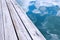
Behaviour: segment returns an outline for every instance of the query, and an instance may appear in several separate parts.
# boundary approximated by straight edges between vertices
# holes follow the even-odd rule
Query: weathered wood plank
[[[5,0],[2,0],[2,5],[3,17],[4,29],[4,40],[17,40],[17,39],[14,28],[10,17],[9,13]]]
[[[31,39],[28,34],[23,25],[16,12],[13,6],[10,1],[7,0],[8,5],[11,16],[16,29],[17,34],[19,38],[19,40],[31,40]]]
[[[36,27],[27,16],[25,12],[24,12],[20,6],[18,8],[18,4],[16,3],[17,4],[13,3],[16,1],[13,2],[13,0],[10,2],[12,2],[19,15],[19,18],[20,16],[22,20],[29,32],[33,39],[34,40],[46,40],[42,34],[41,35],[41,31],[40,33]]]
[[[0,0],[0,40],[4,40],[4,34],[3,23],[2,11],[1,7],[2,8],[1,4],[1,0]]]

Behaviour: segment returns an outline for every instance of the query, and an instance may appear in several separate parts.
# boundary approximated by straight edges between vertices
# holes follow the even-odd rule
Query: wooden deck
[[[25,12],[21,7],[22,6],[18,5],[18,3],[14,0],[0,0],[0,40],[47,40],[45,38],[41,33],[31,21],[28,17]]]

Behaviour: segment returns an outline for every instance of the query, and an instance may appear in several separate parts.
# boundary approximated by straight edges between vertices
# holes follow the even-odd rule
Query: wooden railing
[[[26,12],[24,12],[24,10],[20,7],[22,6],[18,5],[18,3],[14,0],[2,0],[0,3],[1,7],[0,5],[0,16],[1,14],[0,18],[1,16],[0,20],[1,18],[0,24],[1,30],[0,28],[1,32],[0,30],[1,34],[0,32],[1,38],[0,36],[1,40],[47,40],[45,38],[41,33],[32,22],[28,17],[26,14]]]

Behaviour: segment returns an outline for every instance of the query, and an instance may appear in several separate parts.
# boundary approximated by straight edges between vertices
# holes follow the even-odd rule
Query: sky
[[[18,0],[22,5],[23,8],[27,11],[29,9],[27,9],[30,4],[31,1],[36,1],[35,5],[37,9],[38,8],[40,7],[38,6],[47,6],[58,5],[60,6],[60,0]]]

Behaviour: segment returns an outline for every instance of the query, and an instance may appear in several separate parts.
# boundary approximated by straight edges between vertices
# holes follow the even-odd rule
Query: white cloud
[[[38,9],[40,6],[47,6],[58,5],[60,6],[60,0],[16,0],[20,2],[18,3],[21,3],[22,7],[27,11],[28,10],[28,6],[29,6],[31,1],[36,1],[35,5]]]
[[[37,9],[33,10],[33,14],[34,13],[38,14],[36,13],[42,13]]]
[[[60,6],[60,0],[55,1],[57,0],[37,0],[35,5],[36,5],[37,8],[39,8],[39,6],[47,6],[58,5]]]
[[[24,9],[27,10],[29,10],[26,8],[28,8],[30,1],[36,1],[34,0],[16,0],[21,2],[19,3],[23,3],[21,4]]]
[[[60,10],[58,11],[56,16],[60,16]]]

